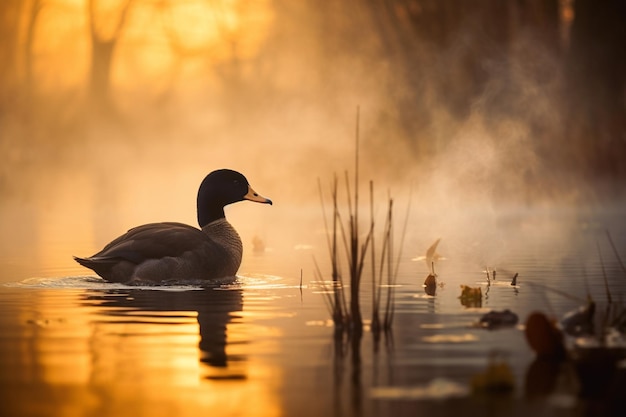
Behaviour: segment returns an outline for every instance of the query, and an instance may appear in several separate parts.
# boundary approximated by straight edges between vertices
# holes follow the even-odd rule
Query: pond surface
[[[65,252],[83,255],[95,250],[94,244],[59,234],[53,243],[37,235],[35,245],[45,245],[64,256],[30,262],[29,240],[3,251],[0,291],[0,412],[1,416],[311,416],[518,415],[580,415],[608,413],[607,401],[579,396],[580,384],[570,371],[557,366],[537,374],[535,356],[526,343],[522,325],[530,312],[538,310],[557,317],[582,305],[588,292],[600,307],[607,304],[606,277],[613,303],[625,303],[626,280],[607,236],[607,229],[621,258],[626,260],[626,211],[619,205],[601,209],[571,209],[509,210],[496,216],[481,214],[462,220],[471,226],[462,231],[452,226],[437,228],[425,221],[406,233],[395,293],[395,313],[392,332],[376,341],[369,329],[372,297],[369,271],[364,274],[361,299],[365,328],[362,338],[335,337],[323,288],[314,276],[313,256],[327,272],[327,249],[313,238],[267,248],[261,253],[251,254],[251,237],[242,232],[247,252],[237,280],[232,284],[209,288],[187,285],[145,288],[105,283],[74,264]],[[472,379],[499,362],[512,372],[514,387],[510,393],[489,395],[472,393]],[[434,296],[427,295],[422,284],[429,271],[423,260],[414,260],[440,236],[439,250],[445,258],[436,263],[438,285]],[[485,312],[510,308],[520,319],[519,325],[497,330],[487,330],[474,325]],[[481,302],[469,307],[460,302],[461,284],[482,288]],[[485,268],[498,271],[496,279],[487,282]],[[514,274],[518,273],[518,286],[509,285]],[[9,248],[10,237],[3,237],[3,246]]]

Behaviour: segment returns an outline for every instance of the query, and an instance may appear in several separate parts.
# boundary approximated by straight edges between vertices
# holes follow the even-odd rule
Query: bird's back
[[[240,237],[232,226],[223,218],[206,225],[202,230],[180,223],[153,223],[133,228],[104,247],[103,250],[88,258],[75,258],[80,264],[89,268],[108,281],[117,282],[153,282],[195,280],[212,280],[220,278],[235,276],[241,262],[243,249]]]

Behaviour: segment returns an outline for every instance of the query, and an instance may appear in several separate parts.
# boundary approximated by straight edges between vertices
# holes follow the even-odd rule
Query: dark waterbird
[[[169,222],[148,224],[136,227],[109,243],[99,252],[88,258],[73,257],[77,262],[86,267],[91,269],[107,281],[117,282],[158,283],[168,281],[203,281],[234,277],[241,263],[243,248],[241,239],[236,231],[225,218],[224,206],[244,200],[272,204],[271,200],[261,196],[252,189],[244,175],[232,170],[223,169],[212,172],[205,177],[200,186],[197,197],[197,213],[200,229],[181,223]]]

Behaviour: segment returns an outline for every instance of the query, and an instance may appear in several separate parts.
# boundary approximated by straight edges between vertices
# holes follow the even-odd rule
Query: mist
[[[327,191],[335,174],[353,173],[358,129],[359,165],[364,194],[366,181],[373,179],[381,213],[390,194],[414,208],[415,225],[422,228],[424,242],[443,232],[471,227],[473,210],[496,214],[505,207],[594,204],[621,197],[626,151],[624,90],[626,75],[622,3],[615,1],[600,5],[587,0],[502,2],[498,1],[349,1],[323,5],[310,1],[186,1],[13,0],[1,2],[0,163],[1,225],[5,235],[20,235],[18,246],[5,238],[2,246],[8,253],[33,241],[57,242],[44,236],[71,237],[95,249],[133,225],[157,221],[180,221],[195,225],[195,195],[201,179],[213,169],[227,167],[244,173],[256,191],[275,200],[272,212],[249,205],[227,209],[245,240],[258,233],[277,243],[279,234],[290,244],[312,240],[299,228],[312,211],[319,211],[318,178]],[[602,41],[601,51],[590,47]]]

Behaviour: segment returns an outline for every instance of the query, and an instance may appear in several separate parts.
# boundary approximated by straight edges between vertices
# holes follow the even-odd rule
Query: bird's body
[[[109,243],[99,252],[88,258],[74,257],[78,263],[93,270],[107,281],[116,282],[154,282],[158,283],[170,281],[212,281],[235,276],[241,262],[243,250],[241,239],[236,231],[225,218],[223,209],[225,205],[245,199],[258,202],[272,204],[271,200],[261,197],[251,189],[245,177],[237,172],[228,170],[218,170],[208,175],[203,182],[198,193],[198,217],[201,229],[180,223],[169,222],[148,224],[136,227]]]

